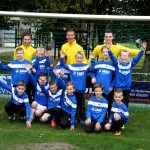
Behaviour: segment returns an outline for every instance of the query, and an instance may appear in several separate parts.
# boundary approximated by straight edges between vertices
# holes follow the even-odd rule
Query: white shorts
[[[48,109],[46,108],[48,107],[38,104],[37,104],[37,109],[41,109],[43,112]]]

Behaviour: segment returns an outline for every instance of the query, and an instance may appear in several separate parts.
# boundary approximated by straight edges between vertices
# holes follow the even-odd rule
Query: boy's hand
[[[96,83],[96,78],[92,78],[91,80],[92,84]]]
[[[110,49],[110,43],[106,43],[106,47],[109,51]]]
[[[141,49],[145,51],[147,46],[147,42],[143,41],[141,47],[143,48]]]
[[[97,130],[97,131],[101,129],[101,127],[100,123],[97,122],[95,126],[95,130]]]
[[[95,57],[94,53],[91,53],[89,57],[90,59],[95,58]]]
[[[60,76],[55,68],[53,71],[55,75],[59,78]]]
[[[91,124],[91,119],[89,118],[85,120],[85,124],[87,125]]]
[[[48,51],[45,51],[45,56],[48,57],[49,55]]]
[[[26,121],[26,126],[27,128],[31,128],[31,121]]]
[[[74,126],[72,126],[71,125],[70,130],[74,130]]]
[[[33,73],[36,73],[36,69],[34,68],[32,68]]]
[[[65,58],[66,54],[62,52],[61,54],[60,52],[60,58]]]
[[[65,70],[62,66],[60,73],[62,77],[63,76],[65,72]]]
[[[25,64],[25,66],[24,66],[28,73],[30,73],[30,65],[29,64]]]

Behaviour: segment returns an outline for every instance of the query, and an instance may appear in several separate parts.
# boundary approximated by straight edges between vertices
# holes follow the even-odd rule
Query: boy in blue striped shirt
[[[88,106],[86,115],[87,119],[85,121],[85,132],[89,133],[96,132],[94,133],[99,133],[101,132],[103,127],[104,121],[108,107],[108,103],[106,99],[102,96],[102,92],[103,94],[104,89],[103,85],[99,84],[96,84],[94,87],[94,93],[95,95],[90,98],[88,102]]]
[[[114,93],[114,98],[115,102],[112,105],[111,112],[110,116],[108,120],[108,123],[105,124],[105,128],[106,130],[110,130],[111,129],[115,131],[115,134],[113,135],[119,136],[117,135],[121,135],[121,128],[124,124],[128,122],[129,116],[129,114],[127,106],[122,102],[123,96],[123,91],[121,90],[116,90]]]

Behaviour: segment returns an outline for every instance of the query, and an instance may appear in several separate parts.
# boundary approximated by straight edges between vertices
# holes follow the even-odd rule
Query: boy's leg
[[[34,93],[34,89],[30,80],[29,82],[26,86],[26,92],[28,96],[30,104],[32,104],[33,100]]]
[[[8,115],[9,119],[8,117],[9,120],[14,120],[14,114],[17,113],[18,113],[18,108],[16,104],[9,102],[5,105],[5,110]]]
[[[65,111],[62,119],[61,118],[60,124],[62,128],[66,128],[70,127],[70,123],[71,115],[66,112]]]
[[[26,117],[26,108],[24,104],[20,105],[19,106],[19,111],[20,119],[21,121],[25,121]]]
[[[91,119],[91,124],[85,125],[85,132],[88,133],[92,133],[94,131],[95,127],[96,121],[92,121]]]
[[[77,101],[77,112],[76,116],[81,120],[79,121],[83,121],[84,123],[85,117],[85,102],[84,93],[81,93],[75,92],[75,94]]]
[[[124,104],[128,107],[129,103],[129,96],[130,90],[123,90],[123,96],[124,96],[123,100],[122,100]]]
[[[63,117],[64,113],[64,112],[61,108],[55,107],[53,110],[53,114],[55,118],[56,125],[59,125],[62,117]]]

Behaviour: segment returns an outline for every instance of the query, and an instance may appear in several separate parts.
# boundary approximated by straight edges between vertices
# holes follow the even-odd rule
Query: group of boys
[[[76,118],[78,117],[80,123],[84,123],[85,119],[85,131],[89,133],[93,132],[100,132],[103,127],[107,130],[113,129],[116,131],[115,135],[121,135],[121,128],[128,120],[129,115],[128,112],[128,105],[129,101],[128,99],[132,78],[132,69],[134,65],[138,63],[143,54],[145,49],[146,49],[147,43],[145,42],[142,43],[142,49],[139,53],[137,57],[133,58],[133,60],[129,60],[129,51],[125,50],[121,51],[119,61],[115,58],[115,54],[113,45],[108,41],[101,49],[100,53],[102,54],[103,60],[99,59],[96,63],[94,57],[99,55],[96,49],[93,52],[90,57],[91,62],[91,66],[85,65],[85,56],[82,50],[76,51],[72,51],[75,53],[72,59],[68,59],[66,52],[62,50],[59,68],[61,68],[61,72],[58,72],[57,67],[55,69],[50,66],[50,61],[48,55],[43,48],[37,48],[37,56],[32,59],[32,67],[29,61],[24,60],[24,49],[20,47],[16,49],[15,54],[16,52],[17,59],[12,61],[10,64],[6,65],[0,64],[0,69],[5,70],[10,70],[12,75],[12,86],[9,86],[4,83],[0,81],[0,86],[5,88],[12,92],[12,97],[10,101],[5,106],[5,111],[7,112],[9,120],[15,120],[15,114],[19,112],[20,116],[20,119],[26,118],[26,123],[27,127],[31,127],[31,123],[35,116],[41,117],[41,121],[46,122],[50,116],[52,120],[55,120],[55,115],[46,115],[52,112],[51,107],[56,108],[51,105],[59,106],[55,100],[55,104],[50,103],[51,99],[53,99],[62,95],[62,89],[57,90],[61,85],[62,81],[66,84],[70,79],[75,86],[75,93],[77,104],[77,113]],[[91,72],[91,76],[94,87],[94,96],[91,97],[88,102],[88,106],[86,116],[86,121],[84,116],[85,110],[85,106],[84,95],[86,87],[86,78],[88,72]],[[29,88],[25,86],[31,82],[32,83],[34,94],[34,100],[29,102],[28,96],[24,91]],[[45,74],[49,74],[55,77],[55,82],[48,83],[48,76]],[[115,101],[112,105],[112,96],[110,99],[110,93],[114,88],[114,99]],[[108,112],[108,122],[105,121],[107,110]],[[67,79],[63,72],[67,71]],[[74,129],[74,124],[72,124],[70,129]],[[76,42],[73,37],[72,45],[74,45],[73,42]],[[69,32],[74,34],[74,31],[70,30]],[[50,89],[48,93],[43,91]],[[72,65],[69,62],[69,60],[73,61]],[[67,103],[71,106],[73,106],[72,101],[71,104]],[[71,45],[63,45],[68,47]],[[27,90],[29,92],[31,93],[31,90]],[[61,77],[61,82],[59,82]],[[65,60],[66,55],[67,59]],[[59,76],[62,74],[62,77]],[[56,113],[51,113],[54,114],[58,114]],[[56,112],[58,111],[52,110]],[[106,124],[104,125],[104,121]]]

